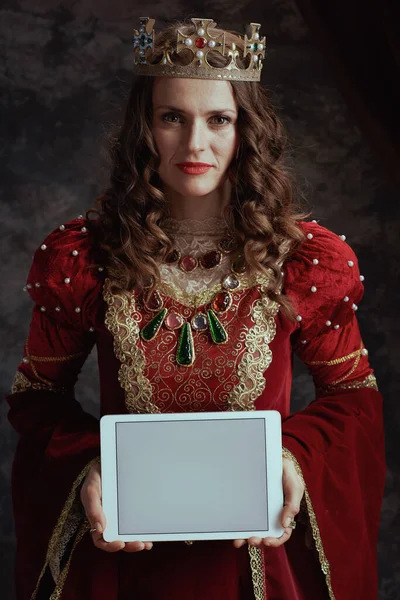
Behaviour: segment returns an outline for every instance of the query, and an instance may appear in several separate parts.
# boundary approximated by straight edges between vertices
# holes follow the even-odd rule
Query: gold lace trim
[[[186,292],[173,283],[169,283],[162,281],[157,287],[158,290],[165,295],[170,297],[187,307],[194,309],[211,301],[216,293],[222,289],[221,283],[219,282],[211,286],[196,294],[194,293]],[[252,276],[244,276],[240,277],[240,290],[247,289],[265,281],[265,277],[258,275]]]
[[[75,480],[61,512],[57,523],[53,531],[49,542],[44,565],[40,574],[34,591],[30,600],[35,600],[38,592],[40,582],[53,556],[56,555],[62,532],[75,500],[78,489],[84,478],[92,466],[100,460],[100,457],[96,457],[87,464]],[[67,564],[61,574],[59,579],[56,583],[56,588],[51,596],[50,600],[55,600],[60,596],[53,596],[56,592],[60,584],[63,586],[68,570],[73,551],[78,543],[90,526],[85,520],[78,532],[69,558]]]
[[[360,362],[364,346],[362,342],[361,343],[360,349],[342,357],[328,361],[313,361],[305,363],[311,365],[315,365],[334,366],[345,362],[350,359],[355,358],[353,365],[347,373],[329,385],[335,386],[347,379],[355,372]]]
[[[355,381],[346,383],[342,383],[338,385],[334,383],[320,388],[319,387],[318,391],[323,392],[335,391],[339,389],[350,389],[371,388],[379,391],[375,375],[370,373],[364,380],[360,381]]]
[[[51,391],[57,393],[61,393],[65,392],[65,388],[54,388],[51,384],[39,383],[31,382],[21,371],[17,371],[12,384],[11,393],[15,393],[24,392],[28,390],[44,390]]]
[[[67,562],[64,568],[61,573],[54,590],[49,599],[50,600],[60,600],[65,581],[68,574],[73,553],[76,547],[83,537],[87,531],[89,531],[90,526],[86,518],[82,523],[78,531],[75,539]]]
[[[305,490],[304,495],[308,514],[311,526],[312,533],[322,572],[323,572],[328,590],[330,600],[335,600],[335,596],[333,590],[331,581],[330,566],[324,550],[321,536],[317,520],[309,493],[304,478],[301,467],[293,454],[287,449],[283,447],[282,450],[282,456],[292,461],[297,473],[301,477]]]
[[[252,579],[254,596],[255,600],[267,600],[265,583],[264,568],[264,561],[263,552],[262,548],[259,548],[254,546],[248,545],[248,550],[250,562],[250,566],[252,575]]]

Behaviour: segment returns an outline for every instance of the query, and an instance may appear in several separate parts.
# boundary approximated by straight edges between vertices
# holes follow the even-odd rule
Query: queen
[[[304,216],[295,203],[292,182],[284,163],[285,132],[260,81],[266,43],[258,24],[250,23],[244,35],[219,29],[211,19],[194,18],[188,23],[174,23],[155,35],[154,21],[143,17],[133,39],[135,75],[122,126],[111,144],[112,167],[109,186],[86,215],[57,227],[37,249],[25,286],[34,303],[29,334],[9,398],[9,420],[20,436],[13,468],[14,508],[18,546],[16,572],[17,600],[268,600],[374,600],[377,594],[376,543],[384,476],[381,398],[357,322],[356,311],[364,291],[356,257],[345,239]],[[95,345],[98,353],[101,414],[276,410],[282,415],[284,505],[281,517],[284,534],[279,538],[157,543],[103,541],[105,518],[102,508],[98,420],[84,411],[74,396],[74,386],[83,364]],[[290,414],[293,352],[306,364],[315,382],[315,396],[304,410]]]

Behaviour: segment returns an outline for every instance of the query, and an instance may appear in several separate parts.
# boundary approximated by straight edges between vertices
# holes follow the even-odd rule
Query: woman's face
[[[225,182],[228,168],[235,154],[238,143],[237,125],[238,109],[231,84],[226,81],[160,77],[155,79],[152,98],[153,102],[153,118],[152,127],[154,139],[160,159],[159,174],[165,186],[184,196],[199,197],[211,193]]]

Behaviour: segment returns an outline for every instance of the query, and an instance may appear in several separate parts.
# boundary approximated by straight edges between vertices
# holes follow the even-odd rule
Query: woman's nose
[[[204,125],[198,122],[193,122],[188,128],[188,150],[192,152],[197,152],[205,150],[206,146],[206,139],[207,137]]]

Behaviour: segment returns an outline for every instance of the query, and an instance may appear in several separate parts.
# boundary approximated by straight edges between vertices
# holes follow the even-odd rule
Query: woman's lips
[[[187,174],[191,174],[196,175],[207,173],[206,172],[213,167],[211,165],[204,163],[181,163],[176,166],[183,172]]]

